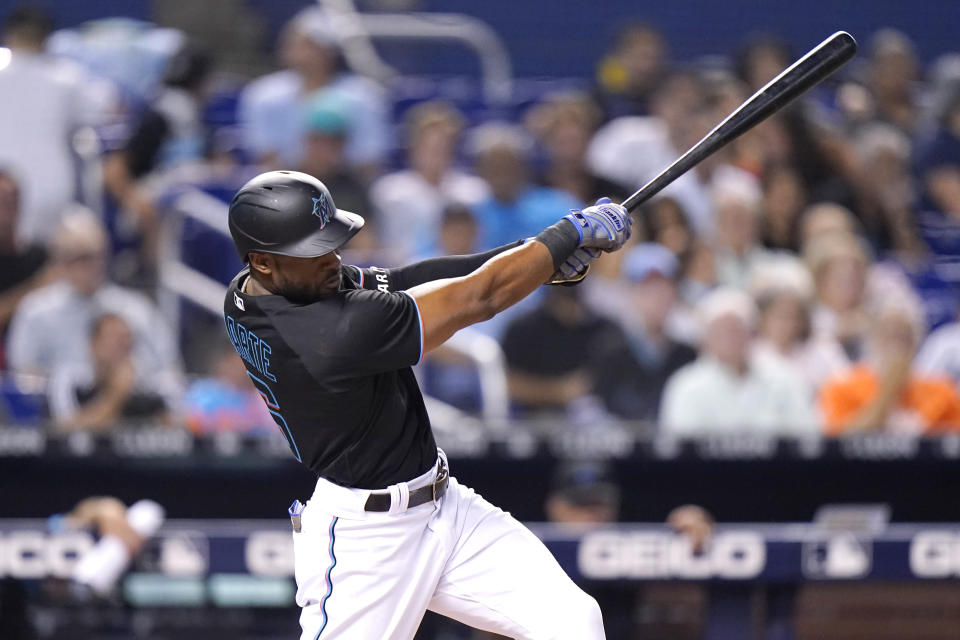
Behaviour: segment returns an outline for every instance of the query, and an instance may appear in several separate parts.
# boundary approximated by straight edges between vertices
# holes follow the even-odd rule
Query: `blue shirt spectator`
[[[470,147],[476,161],[477,173],[490,185],[491,195],[474,207],[480,227],[481,249],[499,246],[523,237],[530,237],[556,222],[571,209],[583,206],[572,195],[554,188],[534,186],[530,181],[531,170],[529,158],[532,145],[530,138],[522,128],[504,123],[490,123],[477,128],[471,136]]]
[[[287,26],[282,40],[281,55],[287,69],[264,76],[250,83],[240,97],[239,113],[245,134],[245,144],[261,163],[269,166],[289,168],[299,166],[302,158],[308,107],[317,93],[327,91],[333,92],[347,104],[350,117],[346,156],[349,163],[356,166],[376,166],[381,162],[390,144],[389,122],[384,90],[371,80],[339,70],[338,35],[330,24],[328,16],[321,9],[311,8],[298,13]]]

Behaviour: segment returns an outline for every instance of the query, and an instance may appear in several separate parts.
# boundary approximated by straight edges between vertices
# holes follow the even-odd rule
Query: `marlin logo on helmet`
[[[313,202],[313,206],[312,215],[319,217],[321,221],[320,229],[323,229],[329,221],[330,217],[326,201],[325,194],[323,192],[318,198],[312,198]]]

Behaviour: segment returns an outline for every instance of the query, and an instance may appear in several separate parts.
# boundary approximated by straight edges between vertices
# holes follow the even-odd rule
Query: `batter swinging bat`
[[[632,213],[641,205],[705,158],[765,119],[803,93],[822,81],[854,56],[857,46],[853,36],[843,31],[839,31],[828,38],[774,78],[736,109],[711,131],[666,169],[624,201],[622,205]]]

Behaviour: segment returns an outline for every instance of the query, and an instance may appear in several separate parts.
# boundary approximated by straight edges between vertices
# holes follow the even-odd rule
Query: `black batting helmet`
[[[258,175],[243,186],[234,197],[229,207],[228,224],[236,248],[242,260],[247,261],[249,252],[253,251],[305,258],[321,256],[342,246],[363,227],[364,219],[357,214],[337,209],[328,189],[321,181],[307,174],[293,171],[273,171]]]

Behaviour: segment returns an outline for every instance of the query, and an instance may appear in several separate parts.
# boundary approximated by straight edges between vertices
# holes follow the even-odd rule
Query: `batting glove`
[[[580,248],[572,253],[553,275],[546,284],[571,286],[577,284],[585,278],[590,267],[592,260],[600,256],[601,252],[599,250],[587,248]]]
[[[609,252],[619,250],[630,237],[632,221],[627,211],[623,206],[611,202],[610,198],[600,198],[595,205],[581,210],[573,210],[564,218],[572,223],[580,235],[578,246],[582,248],[598,249]]]

